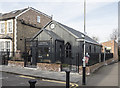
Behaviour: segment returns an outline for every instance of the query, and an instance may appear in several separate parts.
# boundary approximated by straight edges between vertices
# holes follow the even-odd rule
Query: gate
[[[80,53],[76,53],[75,57],[67,58],[65,60],[61,65],[61,71],[71,70],[69,71],[73,72],[79,72],[79,67],[81,64],[81,60],[79,54]]]
[[[37,55],[38,57],[37,52],[38,47],[37,49],[38,45],[38,40],[34,40],[34,41],[28,38],[26,39],[25,40],[25,52],[23,53],[24,57],[24,66],[27,67],[36,67],[37,63]]]
[[[27,39],[25,39],[25,46],[24,61],[24,66],[27,67],[36,67],[37,65],[37,63],[42,62],[50,62],[51,55],[50,50],[51,52],[51,41],[49,40],[42,41]]]
[[[38,56],[37,60],[38,64],[40,62],[48,62],[48,63],[52,61],[50,59],[52,55],[51,50],[51,41],[49,40],[44,40],[42,41],[38,41]]]
[[[0,65],[8,65],[9,53],[10,52],[6,52],[2,51],[0,53]]]

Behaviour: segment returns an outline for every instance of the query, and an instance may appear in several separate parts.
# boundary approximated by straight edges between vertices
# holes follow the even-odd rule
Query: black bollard
[[[86,85],[86,67],[83,67],[83,76],[82,81],[82,85]]]
[[[70,84],[69,79],[70,81],[70,71],[66,71],[66,88],[69,88]]]
[[[35,83],[38,81],[34,80],[30,80],[28,81],[30,85],[30,88],[35,88]]]

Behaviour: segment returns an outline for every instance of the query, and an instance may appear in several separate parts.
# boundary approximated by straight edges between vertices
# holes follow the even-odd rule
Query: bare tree
[[[111,35],[110,33],[110,40],[117,40],[118,38],[118,30],[116,29],[114,29],[112,33]]]

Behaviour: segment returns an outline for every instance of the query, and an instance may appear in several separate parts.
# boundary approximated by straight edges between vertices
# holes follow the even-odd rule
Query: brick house
[[[113,57],[114,59],[118,59],[118,43],[114,40],[110,40],[112,41],[103,42],[102,45],[103,47],[102,46],[102,51],[103,53],[105,49],[104,48],[106,48],[106,52],[109,53],[113,53]]]
[[[46,24],[53,19],[52,18],[52,17],[45,14],[31,7],[27,7],[29,8],[26,8],[19,10],[12,11],[8,13],[2,14],[0,16],[0,51],[4,51],[9,50],[11,52],[24,52],[24,42],[25,38],[30,38],[34,36],[32,35],[34,35]]]

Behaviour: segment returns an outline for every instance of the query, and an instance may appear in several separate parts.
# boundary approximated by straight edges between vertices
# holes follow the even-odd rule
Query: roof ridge
[[[62,26],[63,28],[64,26],[74,31],[75,32],[76,32],[80,33],[84,35],[88,38],[92,40],[94,42],[100,44],[98,42],[94,40],[90,37],[84,33],[80,32],[81,31],[75,30],[75,29],[68,26],[56,21],[56,22]],[[77,36],[79,35],[75,34],[69,30],[68,31]]]
[[[19,9],[13,10],[9,12],[3,13],[2,15],[11,13],[15,11],[21,11],[25,9],[27,10],[29,8],[21,8],[23,9]],[[19,12],[19,14],[20,14],[20,13]]]
[[[47,15],[47,14],[40,11],[32,7],[29,7],[29,8],[34,10],[50,18],[53,18],[51,16]]]

